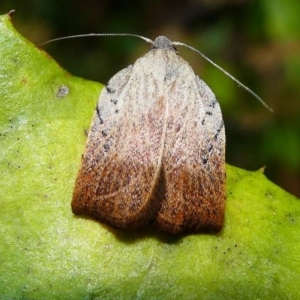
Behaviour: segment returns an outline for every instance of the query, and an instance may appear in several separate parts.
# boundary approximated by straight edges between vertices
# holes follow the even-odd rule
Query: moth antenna
[[[176,45],[183,46],[190,49],[195,52],[202,56],[203,58],[221,71],[227,76],[248,92],[251,94],[263,105],[271,112],[273,112],[273,109],[268,106],[256,93],[246,86],[225,70],[210,59],[201,52],[195,48],[193,47],[180,42],[172,42],[173,45]],[[153,41],[150,39],[139,35],[126,33],[91,33],[87,34],[82,34],[74,35],[63,37],[52,39],[40,44],[40,46],[56,41],[64,40],[68,39],[86,37],[108,36],[127,36],[140,38],[148,43],[153,44]]]
[[[273,109],[266,104],[257,94],[245,85],[238,80],[233,76],[225,70],[210,59],[201,52],[195,48],[193,47],[180,42],[172,42],[173,45],[177,45],[186,47],[199,54],[207,61],[214,66],[224,73],[227,76],[252,95],[264,106],[271,112],[273,112]]]
[[[63,37],[52,39],[47,41],[40,44],[40,46],[56,41],[68,39],[85,37],[89,37],[104,36],[127,36],[136,37],[141,39],[147,42],[153,44],[153,42],[151,39],[138,35],[134,34],[122,33],[90,33],[88,34],[82,34],[74,35]]]

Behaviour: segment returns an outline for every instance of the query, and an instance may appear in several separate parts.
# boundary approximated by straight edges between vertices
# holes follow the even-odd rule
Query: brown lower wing
[[[222,227],[224,219],[225,199],[225,134],[222,116],[219,105],[214,95],[204,82],[197,77],[191,78],[187,75],[182,82],[178,82],[173,86],[168,98],[169,110],[166,135],[160,180],[165,188],[162,192],[161,198],[163,198],[162,204],[156,218],[156,222],[159,229],[172,233],[178,233],[204,231],[210,230],[219,231]]]
[[[138,227],[146,223],[152,218],[158,204],[153,197],[161,166],[166,120],[166,111],[165,99],[157,96],[155,83],[149,74],[135,72],[128,68],[129,75],[123,70],[112,78],[100,98],[92,123],[86,148],[83,156],[81,168],[76,179],[72,203],[72,211],[76,214],[84,214],[115,227],[124,228],[133,228]],[[123,82],[126,77],[129,82]]]

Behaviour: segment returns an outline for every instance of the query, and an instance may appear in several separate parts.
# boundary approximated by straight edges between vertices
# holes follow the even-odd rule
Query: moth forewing
[[[168,70],[175,75],[178,69],[180,73],[173,80],[172,89],[166,89],[166,96],[168,103],[168,113],[166,137],[163,158],[162,171],[166,187],[166,193],[156,220],[158,226],[161,230],[173,233],[178,233],[205,230],[219,231],[223,224],[225,204],[225,137],[224,126],[220,108],[214,95],[206,84],[196,76],[188,64],[174,53],[169,55],[169,61],[177,62],[173,65],[174,70]]]
[[[76,214],[85,214],[116,227],[125,228],[132,228],[141,226],[151,219],[158,206],[157,199],[154,195],[156,186],[158,180],[162,157],[165,130],[166,108],[166,100],[162,97],[158,97],[159,87],[153,81],[152,74],[143,69],[145,64],[142,57],[133,66],[123,70],[114,76],[102,92],[96,109],[88,137],[87,145],[82,159],[81,168],[77,177],[74,190],[72,204],[72,211]]]

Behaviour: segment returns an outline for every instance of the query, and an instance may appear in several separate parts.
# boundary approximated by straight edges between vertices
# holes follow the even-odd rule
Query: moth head
[[[157,49],[164,50],[173,51],[177,53],[179,53],[173,44],[167,37],[163,36],[158,36],[154,41],[151,49]]]

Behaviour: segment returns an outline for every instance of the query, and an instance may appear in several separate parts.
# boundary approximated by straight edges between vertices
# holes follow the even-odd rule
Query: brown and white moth
[[[160,230],[175,234],[207,230],[220,231],[224,221],[225,199],[225,130],[219,103],[211,90],[194,72],[187,62],[179,56],[173,42],[163,36],[156,38],[150,51],[134,63],[111,78],[101,94],[93,117],[81,166],[76,181],[71,205],[73,213],[79,215],[84,214],[117,228],[136,228],[153,222]]]

